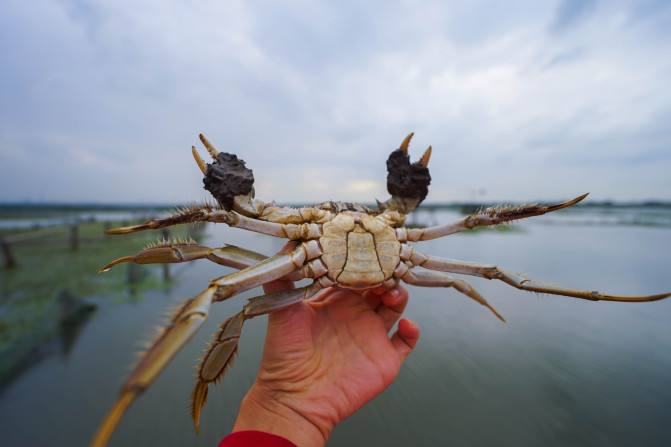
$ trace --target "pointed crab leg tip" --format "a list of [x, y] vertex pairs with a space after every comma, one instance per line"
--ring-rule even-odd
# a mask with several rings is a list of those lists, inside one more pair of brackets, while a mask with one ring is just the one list
[[574, 205], [580, 202], [586, 198], [589, 194], [590, 193], [585, 193], [567, 202], [565, 202], [564, 206], [566, 207]]
[[137, 231], [148, 230], [152, 228], [157, 228], [154, 226], [152, 226], [150, 221], [150, 223], [145, 223], [137, 225], [132, 225], [127, 227], [123, 227], [111, 228], [109, 230], [105, 230], [105, 234], [112, 236], [119, 234], [124, 234], [133, 233]]
[[125, 257], [118, 258], [112, 261], [104, 266], [97, 272], [102, 273], [109, 271], [112, 267], [113, 267], [119, 264], [124, 263], [132, 262], [136, 259], [135, 258], [134, 256], [123, 256]]
[[192, 420], [195, 432], [198, 433], [200, 432], [200, 423], [202, 407], [203, 407], [207, 399], [208, 389], [208, 384], [203, 382], [199, 381], [194, 389], [192, 393], [191, 412]]
[[547, 211], [555, 211], [561, 209], [567, 208], [577, 204], [578, 203], [585, 199], [589, 194], [590, 193], [586, 193], [568, 201], [549, 206], [547, 207]]
[[502, 323], [506, 323], [506, 321], [505, 319], [496, 309], [489, 305], [486, 305], [486, 306]]
[[569, 206], [580, 202], [586, 198], [589, 194], [590, 193], [585, 193], [565, 203]]
[[124, 231], [123, 230], [128, 227], [117, 227], [119, 228], [114, 228], [105, 230], [105, 234], [110, 235], [116, 235], [123, 234], [126, 232]]
[[414, 132], [410, 132], [404, 139], [399, 147], [400, 150], [406, 154], [408, 153], [408, 150], [410, 142], [414, 135]]
[[205, 175], [207, 174], [207, 166], [205, 162], [202, 159], [196, 149], [195, 146], [192, 146], [192, 154], [201, 172]]
[[90, 447], [105, 447], [107, 444], [114, 430], [119, 423], [121, 418], [135, 398], [137, 394], [130, 392], [123, 392], [106, 417], [90, 444]]
[[428, 168], [429, 162], [432, 152], [432, 146], [429, 146], [424, 153], [420, 160], [421, 165], [426, 168]]

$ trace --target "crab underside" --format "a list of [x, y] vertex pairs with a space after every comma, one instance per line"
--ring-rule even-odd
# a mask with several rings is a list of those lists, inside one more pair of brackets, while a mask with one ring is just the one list
[[420, 287], [451, 287], [490, 310], [500, 321], [506, 321], [473, 287], [463, 280], [452, 277], [450, 273], [500, 280], [521, 290], [565, 296], [594, 301], [647, 302], [668, 298], [671, 293], [645, 296], [619, 296], [547, 285], [492, 265], [441, 258], [419, 252], [410, 243], [430, 240], [480, 227], [501, 224], [566, 208], [583, 200], [587, 193], [567, 202], [549, 205], [535, 204], [489, 208], [450, 224], [421, 228], [403, 227], [406, 215], [414, 210], [427, 195], [430, 178], [428, 167], [432, 147], [426, 150], [419, 161], [411, 164], [408, 149], [412, 132], [389, 157], [387, 184], [391, 198], [372, 209], [353, 203], [329, 202], [306, 208], [281, 207], [254, 198], [253, 174], [236, 155], [218, 152], [201, 133], [200, 139], [214, 160], [212, 164], [206, 164], [193, 146], [192, 153], [203, 175], [205, 188], [212, 193], [218, 203], [185, 208], [168, 217], [148, 221], [143, 224], [109, 230], [108, 234], [123, 234], [186, 223], [214, 222], [286, 239], [287, 243], [279, 253], [270, 257], [232, 245], [210, 248], [191, 241], [164, 241], [146, 248], [137, 254], [112, 261], [100, 270], [105, 271], [120, 263], [180, 263], [203, 258], [240, 271], [211, 280], [208, 287], [182, 305], [143, 356], [123, 386], [119, 398], [98, 431], [91, 445], [104, 446], [126, 410], [139, 394], [146, 389], [207, 318], [211, 304], [280, 278], [293, 280], [312, 279], [311, 283], [304, 287], [250, 298], [240, 311], [221, 325], [199, 367], [197, 382], [192, 394], [192, 413], [195, 426], [199, 427], [200, 411], [207, 398], [208, 385], [220, 379], [235, 356], [243, 325], [247, 319], [272, 312], [313, 297], [325, 288], [336, 287], [363, 290], [381, 286], [390, 288], [400, 281]]

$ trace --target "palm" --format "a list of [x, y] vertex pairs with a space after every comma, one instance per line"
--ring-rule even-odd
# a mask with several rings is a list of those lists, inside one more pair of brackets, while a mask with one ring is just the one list
[[398, 374], [402, 360], [411, 348], [406, 345], [407, 351], [400, 355], [399, 349], [403, 349], [403, 341], [389, 338], [389, 330], [401, 314], [407, 298], [406, 293], [398, 294], [398, 305], [392, 308], [381, 305], [381, 296], [370, 293], [365, 296], [346, 290], [334, 290], [322, 301], [311, 303], [301, 303], [271, 315], [266, 340], [263, 359], [257, 382], [270, 389], [277, 398], [297, 412], [327, 424], [335, 424], [348, 416], [386, 388]]

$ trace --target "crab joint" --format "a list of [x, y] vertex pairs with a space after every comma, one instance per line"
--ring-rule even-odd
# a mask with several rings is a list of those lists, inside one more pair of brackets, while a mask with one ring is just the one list
[[169, 244], [146, 248], [134, 256], [127, 256], [116, 259], [101, 268], [98, 272], [104, 272], [108, 271], [115, 265], [128, 262], [133, 262], [139, 264], [168, 263], [179, 263], [199, 259], [207, 258], [212, 254], [213, 250], [208, 247], [196, 244], [185, 244]]

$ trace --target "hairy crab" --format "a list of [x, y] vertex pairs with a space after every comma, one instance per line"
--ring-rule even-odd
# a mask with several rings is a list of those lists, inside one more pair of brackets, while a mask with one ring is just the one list
[[204, 259], [240, 270], [211, 281], [207, 288], [183, 304], [143, 356], [121, 389], [120, 396], [100, 428], [93, 442], [94, 446], [104, 446], [128, 406], [146, 389], [209, 315], [210, 305], [280, 278], [295, 280], [311, 279], [311, 284], [300, 288], [253, 297], [237, 313], [222, 324], [200, 365], [196, 385], [192, 394], [192, 411], [194, 423], [198, 428], [201, 409], [206, 400], [209, 385], [221, 378], [235, 355], [244, 322], [253, 317], [269, 313], [315, 296], [321, 289], [335, 287], [363, 290], [382, 286], [391, 288], [399, 281], [421, 287], [451, 287], [488, 309], [501, 321], [506, 320], [467, 282], [448, 275], [452, 273], [498, 280], [521, 290], [565, 296], [594, 301], [647, 302], [668, 298], [671, 293], [643, 296], [623, 296], [547, 285], [493, 265], [441, 258], [420, 252], [410, 243], [435, 239], [479, 227], [501, 224], [566, 208], [583, 200], [587, 194], [562, 203], [547, 205], [535, 204], [489, 208], [450, 224], [421, 228], [404, 228], [405, 219], [426, 197], [430, 180], [428, 166], [431, 153], [430, 145], [418, 162], [411, 163], [408, 150], [412, 132], [387, 159], [387, 185], [391, 198], [373, 209], [354, 203], [328, 202], [305, 208], [283, 207], [254, 198], [253, 173], [237, 155], [218, 152], [201, 133], [200, 139], [214, 160], [207, 165], [193, 146], [192, 153], [204, 177], [204, 186], [218, 203], [185, 208], [172, 215], [137, 225], [108, 230], [108, 234], [123, 234], [192, 222], [214, 222], [289, 240], [281, 252], [271, 257], [231, 245], [212, 248], [190, 241], [164, 241], [146, 248], [137, 254], [112, 261], [102, 271], [124, 262], [146, 263], [178, 263]]

